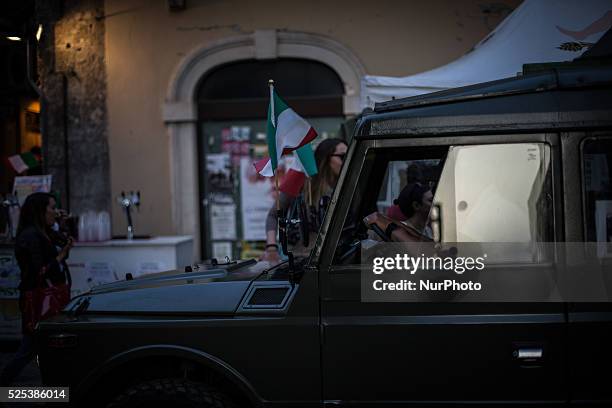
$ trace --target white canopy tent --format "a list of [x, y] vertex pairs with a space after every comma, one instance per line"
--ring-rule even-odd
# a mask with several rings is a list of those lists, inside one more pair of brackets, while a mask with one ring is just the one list
[[374, 103], [385, 101], [395, 98], [402, 98], [514, 76], [521, 71], [523, 64], [534, 63], [569, 61], [578, 57], [592, 44], [598, 41], [612, 25], [612, 0], [526, 0], [516, 9], [494, 30], [469, 52], [460, 58], [444, 66], [407, 77], [364, 76], [362, 80], [362, 108], [373, 107]]

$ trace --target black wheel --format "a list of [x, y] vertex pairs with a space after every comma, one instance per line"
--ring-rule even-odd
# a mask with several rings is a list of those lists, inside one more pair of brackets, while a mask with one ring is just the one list
[[167, 378], [147, 381], [138, 384], [129, 388], [114, 398], [114, 400], [106, 408], [158, 408], [165, 408], [169, 407], [176, 408], [235, 408], [235, 405], [224, 395], [213, 388], [204, 384], [184, 379]]

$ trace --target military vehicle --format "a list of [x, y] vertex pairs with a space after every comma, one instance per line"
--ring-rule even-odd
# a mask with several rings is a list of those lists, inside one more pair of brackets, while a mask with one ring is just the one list
[[[359, 118], [340, 177], [310, 256], [272, 266], [252, 260], [190, 268], [186, 272], [139, 278], [100, 286], [72, 300], [62, 314], [39, 324], [37, 334], [40, 345], [39, 359], [44, 385], [70, 386], [71, 401], [78, 406], [300, 407], [341, 406], [522, 406], [594, 403], [612, 404], [609, 370], [612, 364], [612, 309], [609, 303], [525, 302], [362, 302], [360, 288], [360, 252], [368, 230], [359, 220], [375, 210], [386, 211], [403, 185], [415, 178], [434, 185], [450, 167], [453, 176], [437, 186], [435, 200], [457, 200], [446, 209], [435, 240], [476, 241], [609, 242], [612, 214], [612, 72], [610, 66], [584, 63], [537, 68], [517, 77], [421, 96], [382, 103]], [[517, 258], [515, 268], [535, 268], [548, 259]]]

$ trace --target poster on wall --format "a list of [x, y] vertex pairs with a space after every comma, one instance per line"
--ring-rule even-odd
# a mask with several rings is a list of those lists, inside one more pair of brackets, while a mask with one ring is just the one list
[[207, 179], [209, 187], [213, 192], [231, 192], [233, 188], [233, 179], [231, 166], [230, 153], [212, 153], [206, 155], [206, 161]]
[[209, 221], [210, 219], [211, 236], [212, 240], [236, 240], [236, 205], [232, 202], [212, 202], [210, 206], [210, 214]]
[[72, 277], [71, 296], [75, 296], [88, 291], [94, 286], [117, 281], [120, 277], [116, 271], [114, 263], [110, 262], [75, 262], [69, 259], [67, 263]]
[[252, 241], [265, 240], [266, 236], [265, 225], [267, 216], [275, 201], [273, 178], [267, 178], [259, 175], [255, 170], [252, 159], [248, 157], [243, 157], [240, 163], [240, 184], [242, 209], [241, 213], [243, 230], [243, 240]]
[[13, 194], [17, 196], [19, 201], [19, 205], [22, 206], [27, 196], [32, 193], [37, 192], [50, 192], [52, 181], [52, 175], [41, 175], [39, 176], [19, 176], [15, 177], [13, 190]]
[[168, 268], [164, 262], [160, 261], [143, 261], [139, 263], [136, 272], [134, 276], [137, 277], [152, 274], [163, 272], [170, 270], [172, 268]]
[[212, 242], [212, 257], [216, 259], [223, 263], [226, 258], [232, 259], [232, 242]]
[[0, 299], [8, 298], [11, 299], [17, 299], [19, 294], [18, 290], [18, 286], [20, 282], [20, 270], [14, 255], [14, 249], [8, 246], [5, 248], [0, 248]]
[[241, 158], [248, 156], [250, 148], [250, 143], [251, 127], [247, 126], [231, 126], [233, 127], [223, 129], [221, 133], [221, 141], [222, 139], [221, 151], [231, 154], [231, 164], [236, 167], [240, 165]]
[[115, 270], [114, 264], [111, 262], [88, 262], [86, 265], [88, 275], [91, 286], [96, 286], [102, 284], [113, 282], [119, 280]]

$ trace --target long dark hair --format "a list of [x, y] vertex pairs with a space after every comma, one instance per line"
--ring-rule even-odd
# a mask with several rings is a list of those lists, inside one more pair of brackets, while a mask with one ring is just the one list
[[394, 204], [398, 205], [401, 211], [407, 218], [411, 218], [415, 213], [413, 203], [421, 204], [425, 193], [431, 190], [428, 186], [417, 182], [415, 183], [410, 183], [405, 186], [400, 193], [398, 198], [394, 200]]
[[337, 138], [330, 138], [322, 141], [317, 147], [315, 151], [315, 160], [317, 165], [318, 173], [312, 178], [312, 186], [313, 202], [317, 203], [320, 197], [335, 186], [337, 180], [337, 176], [333, 174], [330, 164], [330, 158], [334, 153], [337, 146], [342, 143], [347, 144], [344, 140]]
[[40, 192], [29, 194], [20, 210], [20, 215], [17, 230], [17, 235], [21, 234], [25, 229], [31, 226], [35, 227], [40, 232], [47, 237], [46, 210], [50, 200], [55, 197], [52, 194]]

